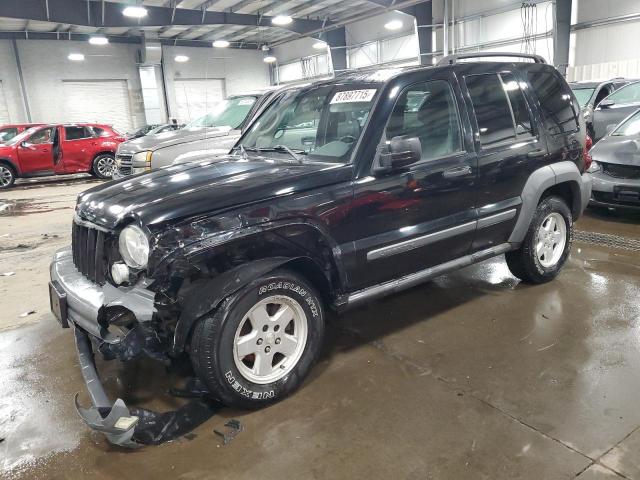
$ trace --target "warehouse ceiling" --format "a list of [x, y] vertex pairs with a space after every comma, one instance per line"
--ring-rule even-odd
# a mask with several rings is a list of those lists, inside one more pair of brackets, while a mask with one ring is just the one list
[[[206, 42], [223, 39], [232, 42], [232, 46], [258, 46], [292, 39], [359, 15], [374, 14], [398, 6], [417, 2], [390, 0], [154, 0], [136, 1], [112, 0], [1, 0], [0, 5], [0, 36], [19, 35], [19, 38], [46, 38], [51, 35], [60, 38], [96, 34], [125, 39], [137, 39], [143, 34], [148, 37], [158, 37], [166, 43], [173, 41], [179, 44]], [[140, 20], [127, 19], [121, 15], [124, 7], [134, 5], [147, 7], [148, 15]], [[277, 15], [289, 15], [294, 21], [288, 26], [274, 26], [270, 20]]]

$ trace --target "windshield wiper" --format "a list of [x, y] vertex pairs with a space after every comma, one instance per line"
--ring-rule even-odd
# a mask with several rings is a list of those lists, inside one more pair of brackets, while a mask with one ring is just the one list
[[302, 163], [302, 159], [299, 155], [306, 155], [306, 152], [302, 150], [293, 151], [292, 149], [285, 145], [276, 145], [272, 147], [256, 148], [255, 150], [259, 152], [267, 152], [271, 151], [280, 152], [285, 152], [295, 159], [298, 163]]

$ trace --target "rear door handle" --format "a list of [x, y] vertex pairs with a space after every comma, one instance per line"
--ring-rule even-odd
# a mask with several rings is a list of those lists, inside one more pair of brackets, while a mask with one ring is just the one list
[[443, 178], [454, 178], [464, 176], [471, 174], [472, 170], [470, 166], [466, 165], [464, 166], [451, 168], [443, 171]]
[[530, 158], [537, 158], [544, 157], [546, 154], [547, 153], [545, 149], [535, 149], [537, 150], [533, 150], [527, 153], [527, 157]]

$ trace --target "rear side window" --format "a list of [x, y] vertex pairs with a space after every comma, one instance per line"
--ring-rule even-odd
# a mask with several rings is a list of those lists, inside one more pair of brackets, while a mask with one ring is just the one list
[[92, 133], [88, 128], [79, 126], [70, 126], [65, 128], [65, 136], [67, 140], [75, 140], [92, 137]]
[[508, 73], [499, 74], [485, 74], [465, 76], [465, 82], [470, 94], [479, 130], [480, 142], [483, 147], [490, 147], [498, 145], [504, 142], [510, 142], [521, 136], [532, 134], [531, 122], [528, 108], [519, 84], [513, 75]]
[[533, 89], [537, 94], [542, 111], [546, 119], [551, 123], [550, 130], [551, 134], [559, 134], [577, 131], [579, 128], [578, 118], [573, 105], [572, 95], [568, 85], [555, 74], [547, 71], [528, 71], [528, 78]]

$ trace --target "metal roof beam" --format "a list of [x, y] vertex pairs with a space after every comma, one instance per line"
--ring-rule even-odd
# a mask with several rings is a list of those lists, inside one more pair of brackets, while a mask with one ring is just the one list
[[[271, 21], [273, 17], [250, 14], [211, 11], [204, 9], [192, 9], [146, 6], [148, 13], [146, 17], [139, 19], [126, 17], [122, 15], [123, 4], [110, 2], [87, 2], [83, 0], [48, 0], [49, 8], [49, 18], [47, 18], [47, 10], [42, 0], [22, 0], [18, 2], [0, 2], [0, 17], [73, 24], [78, 26], [103, 27], [127, 27], [131, 28], [152, 27], [163, 27], [169, 25], [181, 25], [185, 26], [204, 25], [272, 26]], [[290, 25], [277, 27], [303, 35], [308, 32], [322, 27], [322, 21], [296, 18]]]

